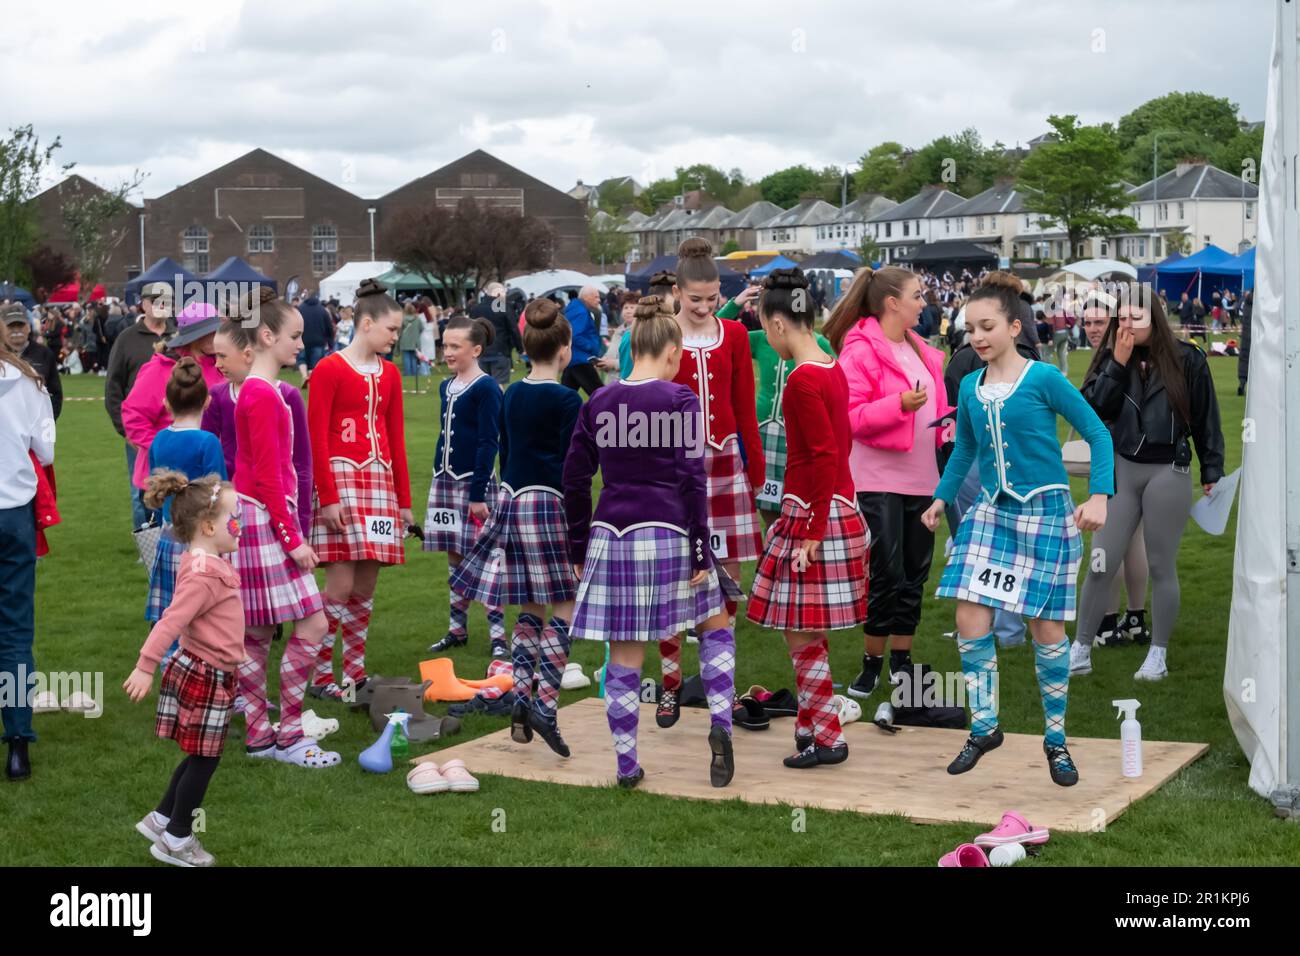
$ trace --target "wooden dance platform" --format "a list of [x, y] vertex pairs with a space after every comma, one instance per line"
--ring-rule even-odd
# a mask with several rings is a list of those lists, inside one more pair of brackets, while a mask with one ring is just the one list
[[[862, 720], [845, 728], [851, 754], [844, 764], [807, 770], [786, 769], [780, 761], [793, 751], [793, 718], [774, 719], [768, 731], [735, 730], [736, 776], [727, 788], [715, 789], [708, 783], [707, 710], [684, 707], [678, 725], [665, 731], [655, 725], [653, 704], [642, 704], [637, 755], [647, 774], [638, 789], [656, 794], [699, 799], [739, 799], [749, 802], [904, 816], [917, 823], [965, 822], [996, 825], [1005, 811], [1018, 810], [1033, 823], [1061, 831], [1092, 832], [1112, 823], [1130, 804], [1150, 794], [1207, 751], [1208, 744], [1143, 740], [1144, 776], [1129, 781], [1120, 774], [1120, 740], [1070, 737], [1069, 746], [1082, 777], [1076, 786], [1062, 789], [1050, 781], [1039, 735], [1007, 734], [1004, 744], [966, 775], [949, 776], [945, 769], [967, 736], [967, 731], [904, 727], [893, 736]], [[515, 744], [504, 729], [412, 761], [463, 759], [471, 772], [578, 786], [613, 786], [616, 764], [602, 700], [593, 696], [561, 708], [559, 726], [573, 754], [567, 761], [554, 754], [538, 736], [530, 745]]]

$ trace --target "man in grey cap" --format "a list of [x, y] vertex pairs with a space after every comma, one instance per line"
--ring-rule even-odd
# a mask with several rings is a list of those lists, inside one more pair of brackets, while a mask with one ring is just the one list
[[3, 333], [11, 350], [29, 364], [42, 378], [50, 396], [54, 418], [58, 420], [63, 402], [63, 393], [57, 356], [49, 348], [34, 339], [30, 320], [24, 307], [19, 302], [0, 306], [0, 321], [3, 325]]
[[[172, 315], [173, 287], [166, 282], [147, 283], [141, 290], [141, 316], [135, 324], [124, 329], [114, 342], [109, 358], [105, 389], [105, 408], [116, 430], [126, 440], [121, 418], [121, 408], [124, 398], [130, 391], [139, 370], [155, 353], [155, 344], [176, 333]], [[136, 455], [136, 448], [128, 440], [125, 445], [128, 484], [131, 494], [133, 529], [137, 529], [149, 520], [149, 512], [143, 504], [142, 493], [131, 484]]]

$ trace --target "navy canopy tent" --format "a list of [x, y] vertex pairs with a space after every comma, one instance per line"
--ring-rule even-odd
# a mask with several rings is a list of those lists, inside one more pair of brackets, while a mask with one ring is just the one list
[[1242, 264], [1237, 257], [1214, 245], [1209, 245], [1197, 252], [1171, 263], [1167, 261], [1156, 266], [1157, 288], [1166, 294], [1170, 301], [1177, 301], [1184, 291], [1191, 297], [1207, 301], [1212, 292], [1230, 290], [1239, 294], [1243, 289], [1244, 276]]
[[1155, 285], [1157, 281], [1157, 272], [1160, 267], [1177, 262], [1185, 257], [1179, 252], [1175, 252], [1159, 263], [1147, 266], [1142, 266], [1137, 268], [1137, 275], [1139, 283], [1148, 283]]
[[[661, 255], [637, 270], [625, 274], [626, 286], [630, 291], [648, 294], [649, 288], [649, 281], [654, 274], [661, 271], [676, 271], [677, 255]], [[729, 298], [738, 295], [748, 284], [745, 276], [719, 262], [718, 267], [722, 295]]]
[[973, 242], [962, 240], [941, 240], [922, 244], [909, 254], [902, 257], [902, 261], [918, 266], [938, 268], [972, 268], [977, 269], [983, 266], [996, 267], [998, 256]]
[[9, 282], [0, 283], [0, 300], [7, 300], [20, 303], [29, 309], [34, 307], [34, 298], [28, 290]]
[[[144, 284], [154, 282], [163, 282], [174, 285], [179, 279], [182, 284], [201, 283], [200, 279], [169, 257], [162, 257], [141, 274], [125, 283], [124, 293], [128, 301], [134, 302], [138, 299], [140, 290]], [[185, 294], [186, 290], [181, 288], [182, 299], [186, 300], [192, 297]]]
[[813, 269], [844, 269], [855, 270], [862, 266], [862, 260], [854, 252], [847, 250], [824, 252], [818, 253], [800, 262], [800, 268], [806, 271]]
[[779, 255], [768, 262], [754, 269], [750, 270], [750, 277], [760, 277], [765, 276], [775, 269], [788, 269], [796, 267], [797, 263], [783, 255]]
[[269, 286], [273, 291], [278, 291], [278, 284], [275, 280], [262, 274], [240, 257], [232, 256], [204, 277], [204, 283], [213, 283], [217, 282], [226, 283], [234, 282], [247, 284], [258, 283], [264, 286]]

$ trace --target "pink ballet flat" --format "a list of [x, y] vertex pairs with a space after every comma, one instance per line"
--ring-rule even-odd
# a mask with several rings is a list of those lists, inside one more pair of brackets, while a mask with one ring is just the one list
[[985, 852], [979, 847], [970, 843], [960, 845], [952, 851], [942, 856], [938, 862], [938, 867], [942, 868], [959, 867], [991, 867]]
[[1000, 823], [995, 829], [974, 837], [974, 844], [983, 848], [1016, 843], [1027, 845], [1038, 845], [1048, 842], [1050, 834], [1047, 828], [1032, 826], [1019, 812], [1011, 811], [1004, 814]]

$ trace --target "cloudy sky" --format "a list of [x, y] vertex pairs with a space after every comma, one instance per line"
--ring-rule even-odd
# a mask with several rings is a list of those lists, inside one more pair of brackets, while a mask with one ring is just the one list
[[645, 183], [693, 161], [740, 169], [753, 179], [793, 163], [846, 166], [884, 139], [915, 146], [968, 126], [1009, 145], [1042, 133], [1048, 113], [1074, 112], [1086, 122], [1114, 120], [1147, 99], [1174, 90], [1196, 90], [1230, 98], [1248, 119], [1262, 119], [1274, 4], [1269, 0], [852, 0], [786, 2], [526, 3], [360, 0], [205, 0], [197, 5], [161, 0], [52, 0], [9, 8], [0, 41], [0, 88], [4, 88], [3, 126], [33, 123], [43, 138], [63, 137], [59, 157], [102, 185], [119, 182], [137, 168], [148, 174], [142, 194], [154, 197], [259, 145], [370, 199], [479, 147], [561, 189], [621, 174]]

